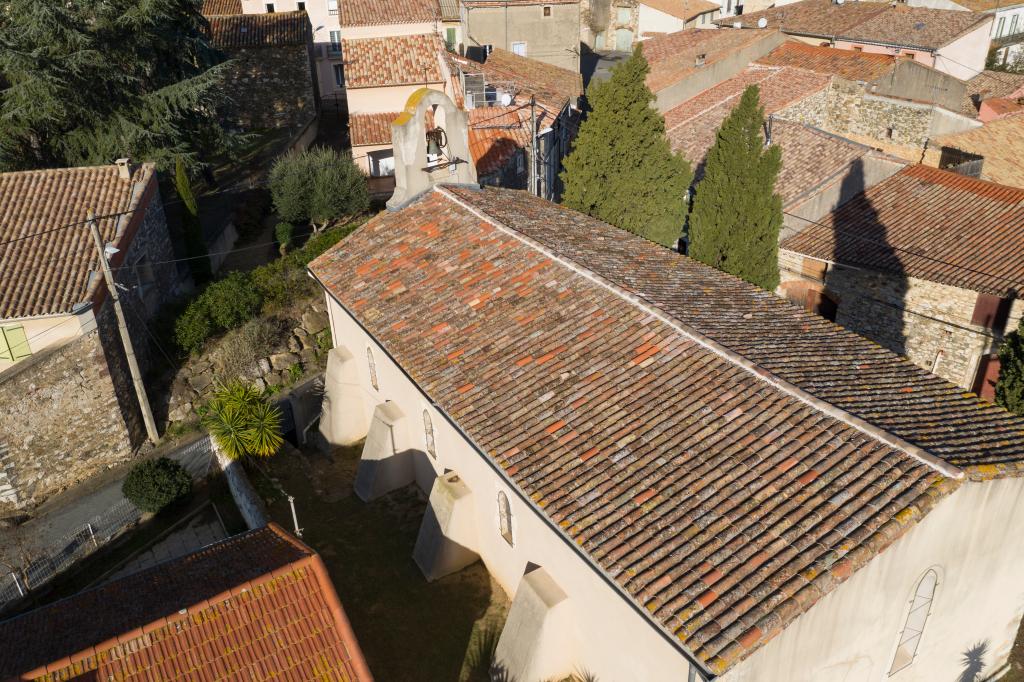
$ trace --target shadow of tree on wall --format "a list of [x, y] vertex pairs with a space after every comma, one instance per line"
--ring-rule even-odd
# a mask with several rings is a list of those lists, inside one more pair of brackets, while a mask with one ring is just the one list
[[984, 660], [988, 647], [988, 641], [983, 641], [966, 650], [962, 655], [962, 661], [963, 669], [957, 678], [957, 682], [975, 682], [983, 678], [981, 676], [985, 665]]
[[[872, 202], [865, 194], [865, 176], [863, 163], [859, 158], [852, 165], [841, 186], [840, 200], [849, 199], [834, 212], [833, 229], [833, 261], [838, 264], [828, 275], [825, 282], [831, 288], [846, 292], [847, 300], [839, 301], [838, 323], [866, 336], [892, 351], [905, 356], [906, 343], [904, 310], [909, 283], [898, 249], [890, 243], [886, 228]], [[867, 277], [857, 272], [871, 270]], [[873, 286], [864, 286], [868, 280]]]

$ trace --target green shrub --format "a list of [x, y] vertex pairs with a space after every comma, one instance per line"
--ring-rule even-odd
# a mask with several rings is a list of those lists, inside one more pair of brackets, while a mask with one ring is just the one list
[[292, 245], [294, 234], [294, 227], [291, 223], [285, 222], [279, 222], [275, 227], [275, 238], [283, 256]]
[[132, 468], [122, 485], [122, 492], [128, 500], [141, 510], [148, 512], [157, 513], [173, 502], [189, 494], [192, 486], [192, 478], [182, 465], [175, 461], [165, 457], [140, 462]]
[[271, 169], [269, 179], [270, 190], [275, 210], [282, 219], [293, 223], [310, 222], [321, 230], [331, 221], [355, 216], [366, 211], [370, 204], [365, 176], [352, 160], [351, 156], [326, 147], [316, 147], [300, 152], [293, 152], [278, 158]]
[[206, 341], [214, 332], [214, 327], [206, 301], [201, 297], [190, 303], [182, 314], [176, 321], [174, 327], [175, 342], [184, 351], [191, 354], [198, 353]]
[[306, 274], [305, 269], [299, 260], [292, 257], [300, 252], [296, 251], [286, 256], [253, 270], [251, 274], [253, 285], [262, 297], [264, 313], [272, 312], [288, 306], [293, 302], [316, 294], [316, 283]]
[[205, 300], [211, 319], [220, 332], [237, 327], [256, 316], [262, 304], [262, 298], [248, 274], [235, 271], [208, 286], [200, 297]]
[[276, 453], [283, 442], [281, 434], [281, 413], [279, 409], [271, 405], [263, 393], [252, 386], [239, 381], [233, 381], [217, 388], [203, 412], [201, 422], [227, 457], [234, 460], [249, 456], [254, 457], [268, 457]]
[[258, 360], [269, 355], [290, 332], [287, 325], [281, 319], [260, 317], [250, 320], [237, 329], [228, 332], [218, 344], [214, 352], [209, 355], [209, 359], [214, 365], [217, 376], [220, 380], [248, 379], [256, 377], [256, 367]]

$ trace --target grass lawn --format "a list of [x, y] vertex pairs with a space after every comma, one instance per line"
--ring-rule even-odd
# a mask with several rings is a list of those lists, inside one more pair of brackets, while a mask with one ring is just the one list
[[[337, 449], [329, 456], [317, 453], [302, 454], [289, 447], [261, 466], [265, 474], [254, 473], [250, 477], [261, 493], [267, 493], [265, 476], [273, 476], [287, 493], [293, 495], [304, 540], [322, 555], [375, 678], [408, 682], [465, 682], [485, 679], [489, 653], [480, 655], [497, 641], [508, 606], [508, 598], [479, 562], [451, 576], [428, 584], [410, 557], [426, 503], [412, 486], [366, 504], [351, 492], [361, 447]], [[280, 496], [270, 506], [270, 515], [284, 527], [293, 529], [288, 501]]]

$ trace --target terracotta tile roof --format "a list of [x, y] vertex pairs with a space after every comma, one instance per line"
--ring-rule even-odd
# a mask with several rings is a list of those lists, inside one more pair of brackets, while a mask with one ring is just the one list
[[715, 140], [719, 127], [738, 102], [747, 86], [757, 84], [760, 89], [760, 100], [767, 116], [825, 89], [830, 83], [831, 77], [805, 70], [788, 67], [768, 67], [753, 65], [740, 73], [702, 92], [665, 113], [666, 131], [673, 149], [683, 153], [695, 166], [701, 163]]
[[1019, 74], [986, 70], [966, 82], [966, 95], [961, 112], [969, 116], [976, 117], [979, 109], [978, 104], [985, 99], [1006, 97], [1024, 86], [1024, 74]]
[[347, 88], [379, 87], [443, 82], [444, 78], [441, 68], [441, 57], [445, 47], [437, 34], [424, 34], [360, 39], [342, 40], [342, 50], [345, 60], [345, 78]]
[[608, 225], [519, 191], [450, 188], [430, 193], [403, 211], [377, 217], [310, 266], [315, 275], [529, 498], [663, 626], [718, 674], [748, 655], [898, 537], [956, 485], [955, 480], [839, 419], [741, 367], [718, 343], [815, 396], [852, 409], [970, 461], [973, 450], [1016, 462], [1024, 458], [1023, 424], [875, 345], [766, 292]]
[[391, 124], [400, 112], [388, 112], [386, 113], [350, 114], [349, 119], [351, 146], [372, 145], [391, 145]]
[[191, 555], [156, 566], [0, 623], [0, 677], [51, 681], [77, 679], [137, 681], [152, 680], [244, 679], [333, 680], [371, 682], [369, 671], [320, 558], [273, 524], [206, 547]]
[[228, 15], [243, 14], [241, 0], [203, 0], [201, 12], [204, 16]]
[[463, 4], [470, 8], [481, 7], [500, 7], [520, 5], [548, 5], [571, 4], [579, 4], [581, 0], [481, 0], [462, 0]]
[[[0, 287], [0, 320], [71, 312], [76, 305], [90, 300], [98, 287], [99, 279], [90, 282], [90, 274], [98, 268], [95, 246], [89, 230], [82, 226], [59, 229], [63, 225], [84, 222], [91, 208], [100, 217], [146, 207], [155, 185], [155, 171], [150, 163], [136, 170], [132, 181], [119, 179], [116, 165], [18, 172], [0, 174], [0, 243], [21, 240], [0, 246], [0, 270], [3, 274], [4, 286]], [[117, 217], [99, 220], [101, 233], [105, 241], [115, 241], [120, 249], [126, 234], [117, 235]]]
[[513, 84], [517, 88], [516, 103], [528, 102], [531, 95], [536, 97], [537, 102], [549, 109], [553, 114], [557, 114], [568, 104], [576, 106], [578, 98], [583, 95], [583, 85], [581, 73], [526, 57], [522, 57], [496, 47], [482, 64], [466, 58], [451, 56], [451, 60], [465, 73], [479, 73], [484, 75], [487, 82], [504, 82]]
[[1024, 3], [1002, 0], [957, 0], [957, 4], [967, 8], [973, 12], [983, 12], [999, 8], [1004, 10], [1019, 6]]
[[720, 4], [711, 2], [707, 0], [641, 0], [640, 4], [642, 4], [669, 15], [683, 20], [688, 21], [703, 14], [720, 10]]
[[211, 42], [217, 47], [223, 49], [232, 49], [262, 47], [275, 47], [291, 45], [305, 45], [310, 37], [310, 21], [305, 11], [255, 14], [242, 14], [226, 16], [209, 16]]
[[983, 22], [990, 21], [992, 16], [970, 12], [898, 5], [891, 7], [887, 5], [885, 11], [841, 32], [840, 36], [845, 39], [936, 50], [946, 45]]
[[850, 80], [870, 82], [890, 73], [894, 68], [895, 60], [893, 56], [814, 46], [793, 40], [789, 40], [756, 62], [765, 65], [798, 67], [819, 73], [838, 76]]
[[782, 248], [824, 260], [900, 273], [907, 276], [1000, 296], [1024, 290], [1024, 190], [1004, 186], [921, 165], [911, 166], [870, 188], [822, 220], [783, 242]]
[[950, 147], [983, 156], [982, 179], [1019, 188], [1024, 188], [1024, 165], [1021, 160], [1024, 159], [1024, 111], [986, 123], [981, 127], [964, 132], [942, 136], [931, 140], [929, 147], [937, 153], [944, 147]]
[[734, 17], [723, 18], [717, 21], [718, 25], [730, 27], [739, 22], [745, 29], [754, 29], [762, 17], [767, 20], [769, 28], [781, 28], [785, 33], [821, 37], [833, 37], [844, 33], [861, 23], [886, 11], [889, 7], [887, 3], [877, 2], [847, 2], [839, 5], [831, 0], [803, 0], [796, 2]]
[[[469, 136], [470, 150], [479, 176], [491, 174], [503, 168], [512, 158], [515, 153], [530, 146], [530, 132], [529, 111], [518, 107], [494, 107], [469, 110], [470, 125]], [[538, 121], [538, 130], [544, 124]]]
[[440, 8], [437, 0], [345, 0], [339, 3], [340, 11], [340, 23], [342, 27], [381, 25], [431, 22], [440, 18]]
[[982, 112], [981, 119], [988, 122], [1024, 110], [1024, 98], [1017, 97], [1015, 98], [990, 98], [982, 102], [981, 108]]
[[[777, 32], [776, 30], [724, 31], [697, 29], [686, 29], [679, 32], [655, 35], [641, 43], [643, 53], [651, 68], [645, 82], [652, 91], [656, 92], [676, 83], [700, 68], [705, 68], [736, 52]], [[704, 67], [696, 67], [696, 59], [699, 54], [705, 55]]]

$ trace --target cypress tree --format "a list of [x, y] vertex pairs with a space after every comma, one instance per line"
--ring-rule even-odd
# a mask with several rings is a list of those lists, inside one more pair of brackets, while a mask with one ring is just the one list
[[1018, 329], [1008, 334], [999, 349], [1000, 370], [995, 389], [996, 402], [1012, 413], [1024, 416], [1024, 319], [1018, 325]]
[[655, 98], [645, 83], [649, 66], [638, 45], [632, 56], [614, 68], [610, 80], [591, 84], [587, 96], [591, 110], [579, 130], [561, 176], [564, 183], [563, 204], [667, 246], [674, 246], [681, 235], [686, 213], [685, 195], [692, 179], [692, 170], [685, 158], [673, 152], [665, 135], [664, 118], [651, 104]]
[[212, 272], [205, 241], [203, 237], [198, 211], [198, 207], [183, 159], [179, 157], [176, 161], [175, 168], [175, 187], [183, 206], [182, 221], [184, 239], [190, 270], [196, 285], [203, 284], [211, 278]]
[[73, 2], [6, 0], [0, 30], [0, 171], [107, 163], [125, 155], [159, 164], [161, 169], [170, 170], [180, 155], [191, 169], [197, 166], [200, 158], [228, 147], [230, 140], [219, 123], [217, 111], [228, 99], [221, 85], [229, 64], [208, 42], [206, 21], [200, 13], [201, 0], [77, 0]]
[[773, 191], [781, 163], [781, 152], [777, 146], [765, 147], [762, 135], [764, 112], [759, 103], [759, 88], [754, 84], [745, 90], [739, 103], [725, 120], [707, 157], [704, 176], [698, 183], [689, 222], [690, 256], [772, 292], [779, 285], [778, 242], [782, 219], [781, 198]]

